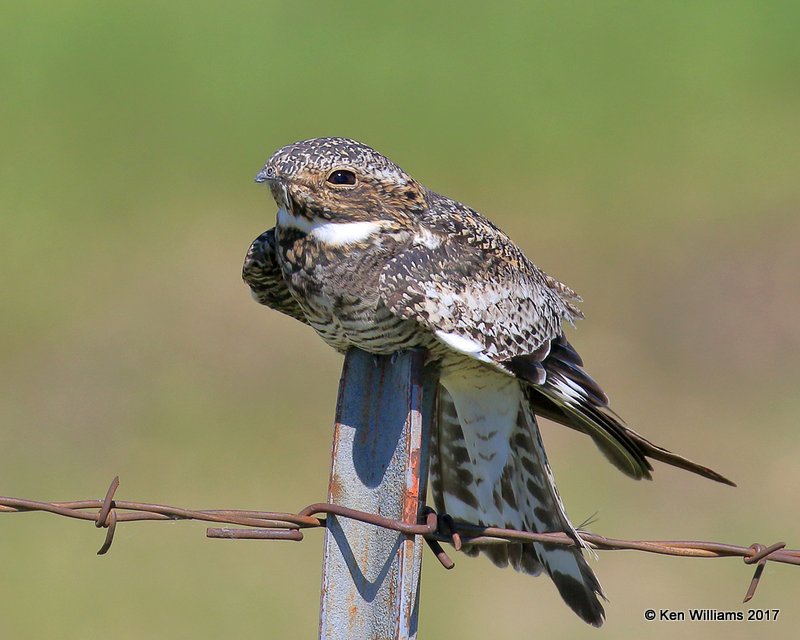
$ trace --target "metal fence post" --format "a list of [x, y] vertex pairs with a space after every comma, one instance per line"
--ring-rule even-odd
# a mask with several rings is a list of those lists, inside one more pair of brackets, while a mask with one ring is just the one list
[[[337, 403], [329, 493], [329, 502], [416, 524], [425, 495], [428, 467], [428, 443], [435, 396], [436, 373], [423, 368], [425, 352], [420, 350], [378, 357], [352, 348], [345, 357]], [[325, 539], [319, 636], [323, 640], [382, 639], [404, 640], [416, 637], [423, 541], [419, 538], [329, 514]]]

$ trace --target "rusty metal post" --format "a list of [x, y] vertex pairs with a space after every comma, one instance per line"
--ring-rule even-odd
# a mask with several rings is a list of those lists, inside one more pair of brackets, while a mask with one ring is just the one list
[[[345, 357], [337, 404], [329, 493], [329, 502], [416, 524], [425, 495], [428, 467], [428, 443], [435, 396], [436, 373], [423, 368], [425, 351], [408, 351], [390, 356], [377, 357], [352, 348]], [[379, 639], [406, 640], [417, 636], [419, 590], [423, 545], [422, 539], [330, 514], [327, 519], [322, 585], [319, 637], [324, 640]]]

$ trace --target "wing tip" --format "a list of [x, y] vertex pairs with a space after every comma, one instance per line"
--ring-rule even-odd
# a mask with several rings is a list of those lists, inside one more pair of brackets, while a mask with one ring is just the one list
[[638, 433], [628, 428], [629, 435], [639, 444], [646, 456], [672, 466], [685, 470], [705, 478], [728, 486], [737, 487], [736, 483], [721, 474], [706, 466], [694, 462], [683, 456], [664, 448], [654, 444]]

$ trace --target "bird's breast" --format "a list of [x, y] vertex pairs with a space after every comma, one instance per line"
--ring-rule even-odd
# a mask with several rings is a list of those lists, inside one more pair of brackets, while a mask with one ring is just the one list
[[387, 353], [404, 347], [411, 339], [411, 331], [401, 328], [407, 321], [394, 317], [381, 303], [378, 293], [379, 275], [386, 258], [379, 244], [360, 242], [332, 244], [325, 241], [325, 234], [306, 232], [295, 225], [277, 226], [276, 241], [277, 261], [291, 294], [301, 307], [309, 323], [328, 344], [341, 352], [353, 345], [373, 353]]

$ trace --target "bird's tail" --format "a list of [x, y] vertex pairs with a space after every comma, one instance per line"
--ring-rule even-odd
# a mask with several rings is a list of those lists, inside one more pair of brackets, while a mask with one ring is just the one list
[[[440, 387], [438, 406], [438, 430], [432, 442], [431, 475], [431, 488], [436, 508], [450, 514], [456, 521], [535, 532], [564, 532], [579, 542], [577, 533], [567, 517], [553, 479], [534, 416], [522, 393], [515, 424], [510, 432], [510, 446], [506, 463], [492, 489], [489, 504], [475, 480], [482, 475], [474, 467], [454, 402], [446, 389]], [[578, 546], [571, 547], [537, 542], [484, 545], [466, 545], [464, 551], [470, 555], [486, 554], [498, 567], [510, 565], [517, 570], [534, 576], [545, 570], [554, 582], [565, 602], [587, 623], [600, 627], [603, 621], [604, 610], [599, 598], [604, 598], [601, 587]]]

